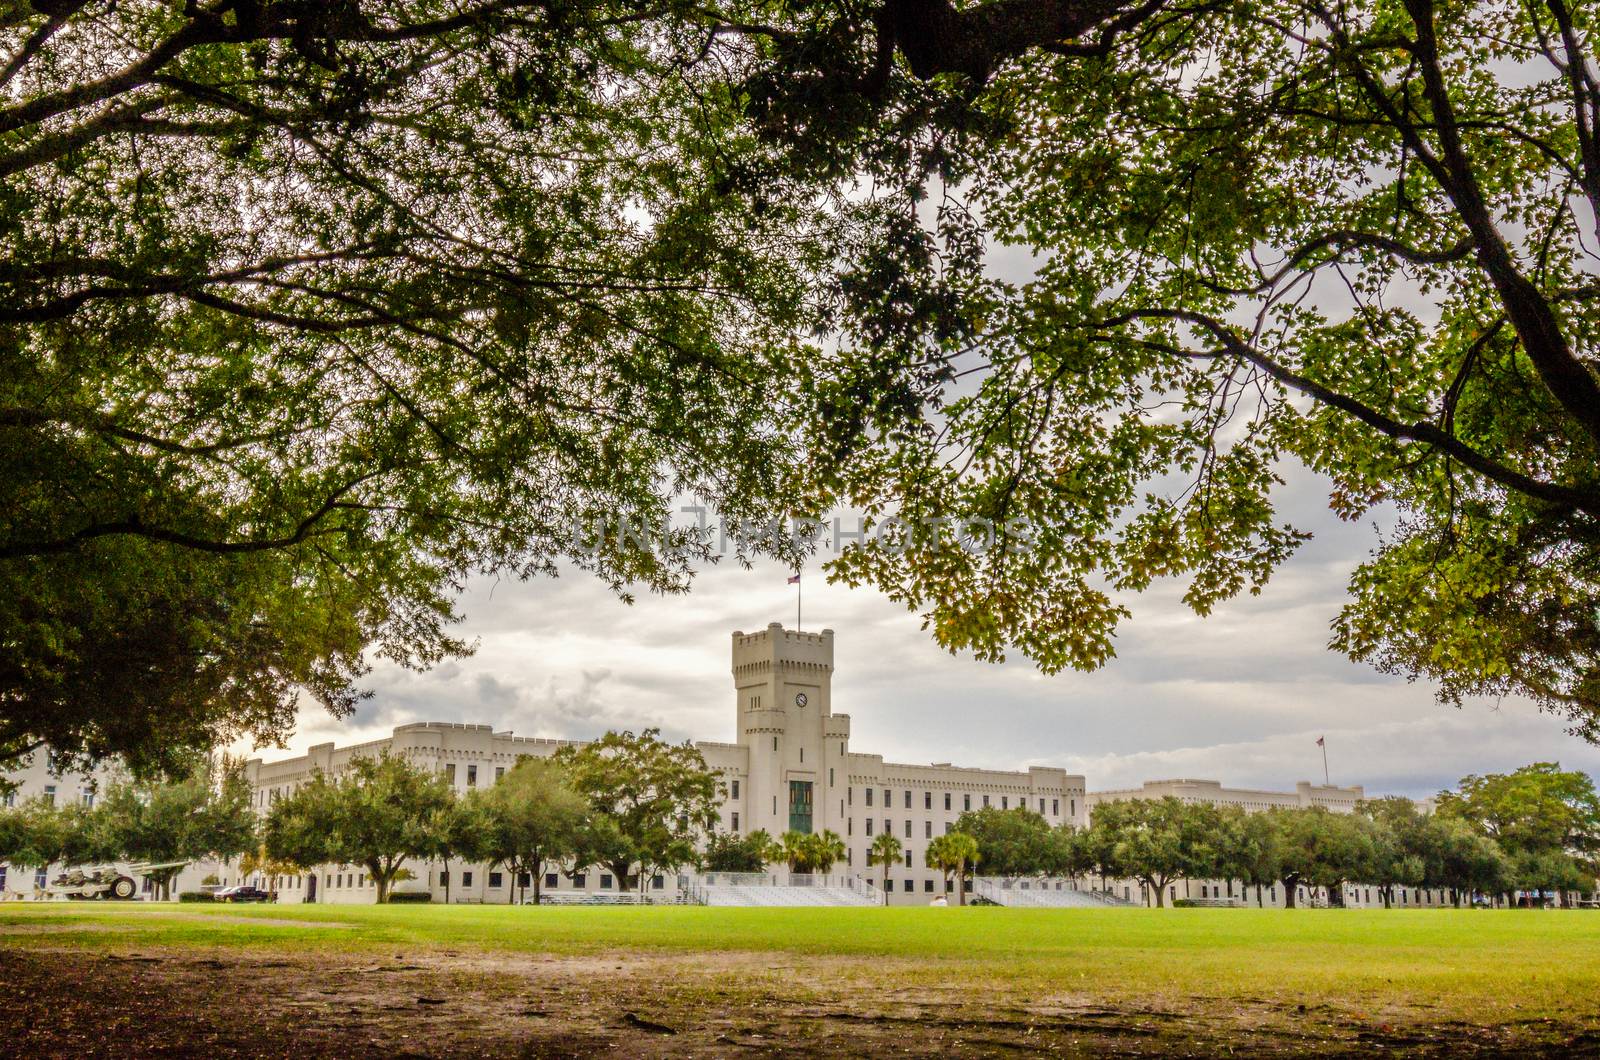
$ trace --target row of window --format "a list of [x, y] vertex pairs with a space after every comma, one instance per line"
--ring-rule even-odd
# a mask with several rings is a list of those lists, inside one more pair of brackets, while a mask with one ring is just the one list
[[[946, 790], [943, 794], [943, 809], [948, 812], [954, 812], [954, 794]], [[974, 810], [974, 794], [962, 793], [962, 812]], [[934, 810], [934, 791], [923, 790], [923, 809]], [[1060, 798], [1050, 798], [1048, 816], [1060, 816]], [[882, 791], [882, 807], [889, 808], [893, 803], [893, 791], [885, 787]], [[913, 805], [913, 789], [903, 789], [903, 807], [910, 810]], [[874, 788], [868, 787], [864, 789], [864, 805], [871, 808], [874, 804]], [[1037, 813], [1046, 815], [1047, 798], [1037, 797]], [[1000, 809], [1012, 809], [1011, 796], [1000, 795]], [[981, 794], [981, 808], [988, 808], [992, 806], [990, 794]], [[1069, 801], [1068, 817], [1076, 817], [1076, 800], [1072, 797]], [[1016, 800], [1017, 808], [1028, 808], [1028, 799], [1020, 795]], [[847, 804], [853, 805], [853, 788], [847, 788]]]
[[[91, 808], [95, 805], [96, 793], [94, 787], [82, 787], [79, 793], [79, 801], [85, 808]], [[58, 790], [57, 785], [48, 784], [43, 786], [42, 797], [46, 804], [52, 806], [56, 805]], [[16, 790], [10, 790], [0, 796], [0, 803], [9, 808], [15, 807], [18, 800], [18, 794]]]

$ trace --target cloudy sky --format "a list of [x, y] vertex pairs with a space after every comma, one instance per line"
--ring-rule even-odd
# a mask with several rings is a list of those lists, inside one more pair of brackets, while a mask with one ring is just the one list
[[[1541, 759], [1600, 775], [1600, 751], [1564, 734], [1560, 722], [1520, 702], [1475, 702], [1458, 711], [1435, 703], [1431, 686], [1384, 677], [1325, 649], [1329, 622], [1338, 610], [1347, 574], [1373, 544], [1372, 526], [1341, 523], [1328, 514], [1318, 481], [1301, 473], [1284, 497], [1286, 510], [1316, 535], [1258, 597], [1236, 600], [1202, 620], [1182, 606], [1176, 584], [1127, 600], [1136, 614], [1118, 636], [1118, 659], [1099, 673], [1043, 676], [1024, 658], [993, 666], [942, 652], [920, 628], [920, 618], [872, 592], [827, 585], [814, 567], [805, 577], [805, 628], [836, 630], [835, 711], [852, 715], [852, 748], [906, 762], [946, 761], [1001, 769], [1053, 764], [1086, 775], [1091, 791], [1175, 776], [1213, 778], [1238, 786], [1285, 787], [1323, 775], [1316, 737], [1326, 734], [1332, 780], [1386, 793], [1431, 794], [1469, 772], [1502, 771]], [[529, 583], [507, 580], [474, 584], [464, 600], [462, 634], [479, 642], [476, 654], [421, 675], [382, 665], [368, 681], [375, 694], [350, 721], [334, 721], [316, 707], [303, 711], [292, 751], [323, 741], [350, 742], [386, 735], [394, 725], [427, 719], [484, 723], [526, 735], [589, 738], [608, 728], [658, 726], [671, 738], [734, 739], [729, 634], [795, 620], [795, 591], [774, 565], [744, 570], [729, 562], [703, 572], [690, 595], [622, 603], [583, 574]]]

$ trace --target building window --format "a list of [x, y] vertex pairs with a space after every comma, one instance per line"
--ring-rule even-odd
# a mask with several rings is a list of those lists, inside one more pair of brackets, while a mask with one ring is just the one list
[[740, 829], [740, 816], [738, 811], [733, 811], [731, 815], [731, 832], [738, 833]]
[[904, 881], [904, 891], [908, 893], [914, 893], [915, 881], [909, 878]]
[[909, 818], [904, 821], [904, 838], [911, 838], [912, 834], [912, 822]]
[[924, 791], [924, 801], [925, 809], [930, 810], [933, 808], [932, 794], [931, 791]]
[[574, 888], [584, 888], [586, 885], [586, 873], [575, 873], [572, 879]]
[[1075, 799], [1070, 801], [1070, 812], [1071, 816], [1076, 817], [1075, 804]]
[[664, 876], [657, 874], [652, 877], [651, 885], [652, 889], [659, 890], [664, 889]]
[[944, 834], [950, 834], [953, 830], [953, 823], [948, 821], [944, 823]]
[[775, 734], [773, 740], [773, 751], [777, 752], [779, 748], [778, 743], [778, 738]]
[[990, 796], [987, 794], [983, 794], [982, 801], [983, 807], [988, 808], [990, 805]]
[[904, 791], [904, 808], [909, 809], [912, 805], [912, 791], [908, 789]]
[[846, 798], [846, 805], [853, 805], [853, 787], [847, 787]]
[[1008, 796], [1003, 795], [1001, 805], [1002, 809], [1009, 809]]
[[1059, 799], [1052, 799], [1052, 807], [1051, 812], [1052, 816], [1059, 816]]
[[799, 749], [799, 760], [802, 764], [804, 761], [804, 746], [802, 745]]
[[1045, 810], [1045, 800], [1042, 796], [1039, 799], [1039, 813], [1044, 816]]
[[55, 806], [56, 785], [45, 785], [43, 794], [46, 805]]
[[874, 806], [873, 795], [874, 789], [869, 787], [865, 789], [865, 805], [869, 807]]
[[440, 872], [439, 885], [447, 887], [449, 886], [449, 872], [446, 870]]
[[813, 784], [809, 781], [791, 781], [789, 785], [790, 792], [789, 803], [789, 829], [809, 834], [812, 830], [813, 806]]
[[831, 787], [835, 785], [835, 776], [834, 767], [829, 767], [829, 786]]
[[971, 801], [972, 802], [970, 793], [968, 793], [963, 795], [963, 807], [964, 811], [970, 811], [972, 807]]
[[930, 878], [924, 880], [924, 893], [932, 893], [934, 890], [934, 881]]
[[80, 800], [82, 805], [86, 808], [93, 808], [95, 801], [95, 793], [93, 789], [85, 787], [81, 791]]
[[450, 763], [445, 765], [445, 774], [448, 786], [454, 787], [456, 783], [456, 767], [454, 763]]
[[845, 746], [846, 748], [845, 742], [841, 740], [840, 749], [840, 754], [842, 758], [846, 753]]
[[497, 889], [503, 886], [503, 875], [501, 872], [491, 871], [488, 876], [488, 885], [490, 888]]
[[740, 799], [740, 782], [737, 778], [731, 781], [731, 799]]
[[907, 849], [904, 854], [905, 864], [907, 868], [913, 868], [913, 855], [911, 850]]
[[497, 766], [495, 769], [495, 780], [497, 784], [503, 777], [505, 772], [505, 767], [501, 766]]
[[847, 836], [853, 835], [853, 818], [847, 818]]
[[892, 792], [888, 789], [883, 789], [883, 802], [882, 804], [886, 809], [892, 805]]
[[466, 771], [466, 783], [469, 788], [476, 787], [477, 783], [477, 764], [468, 764]]
[[872, 818], [869, 817], [865, 819], [865, 835], [869, 837], [873, 835], [874, 822]]
[[550, 872], [545, 874], [545, 887], [553, 889], [559, 887], [559, 873], [555, 872]]
[[932, 838], [932, 821], [930, 820], [925, 821], [925, 838]]
[[462, 871], [462, 887], [471, 887], [473, 883], [473, 873], [470, 871]]
[[600, 889], [610, 889], [613, 884], [613, 877], [609, 874], [603, 872], [600, 876]]

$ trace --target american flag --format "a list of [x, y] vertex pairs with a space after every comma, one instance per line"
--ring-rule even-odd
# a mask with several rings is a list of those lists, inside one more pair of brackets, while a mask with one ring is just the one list
[[800, 583], [801, 577], [799, 573], [796, 573], [787, 579], [787, 584], [796, 585]]
[[1315, 743], [1320, 747], [1325, 747], [1325, 738], [1320, 736]]

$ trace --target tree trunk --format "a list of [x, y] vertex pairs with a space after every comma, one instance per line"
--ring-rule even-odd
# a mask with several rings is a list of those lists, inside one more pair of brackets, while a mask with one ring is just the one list
[[378, 866], [368, 865], [369, 869], [372, 873], [376, 888], [376, 904], [387, 904], [390, 881], [389, 874]]
[[1152, 881], [1146, 881], [1150, 883], [1154, 891], [1155, 908], [1164, 908], [1165, 898], [1164, 887], [1156, 884]]
[[965, 886], [966, 868], [964, 857], [958, 864], [957, 888], [958, 898], [958, 905], [963, 906], [966, 904], [965, 896], [966, 892]]
[[1293, 882], [1287, 878], [1282, 881], [1285, 887], [1285, 909], [1296, 909], [1296, 897], [1295, 886]]

